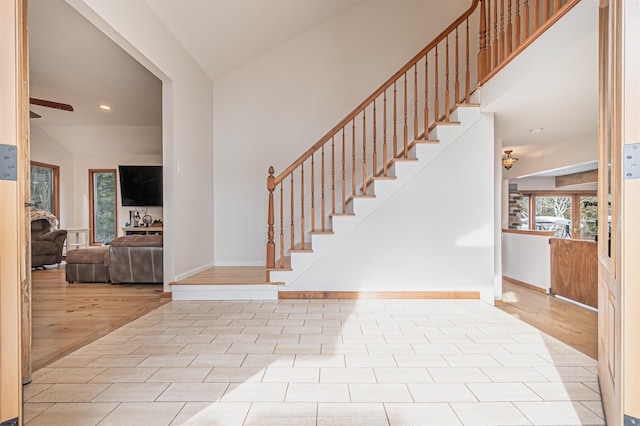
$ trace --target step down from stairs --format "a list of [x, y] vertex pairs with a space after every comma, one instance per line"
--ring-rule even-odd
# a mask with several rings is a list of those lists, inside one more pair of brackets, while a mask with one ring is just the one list
[[267, 300], [278, 300], [278, 283], [267, 281], [267, 271], [266, 267], [248, 266], [226, 266], [224, 267], [213, 267], [180, 281], [171, 284], [172, 294], [172, 300], [252, 300], [256, 299]]

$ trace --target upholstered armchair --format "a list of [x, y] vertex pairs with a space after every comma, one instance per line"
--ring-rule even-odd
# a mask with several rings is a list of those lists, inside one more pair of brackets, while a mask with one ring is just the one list
[[40, 219], [32, 220], [31, 225], [31, 253], [32, 267], [42, 267], [46, 265], [60, 264], [62, 260], [62, 253], [67, 234], [67, 230], [59, 230], [51, 231], [51, 223], [46, 219]]

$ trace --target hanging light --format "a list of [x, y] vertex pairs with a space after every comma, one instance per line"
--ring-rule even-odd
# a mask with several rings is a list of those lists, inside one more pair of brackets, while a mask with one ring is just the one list
[[518, 158], [511, 156], [512, 150], [505, 150], [502, 157], [502, 164], [508, 171], [518, 160]]

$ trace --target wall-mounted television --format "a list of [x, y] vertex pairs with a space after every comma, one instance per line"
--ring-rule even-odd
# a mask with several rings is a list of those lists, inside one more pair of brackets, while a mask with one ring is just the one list
[[142, 166], [120, 165], [119, 170], [120, 188], [121, 192], [122, 206], [152, 207], [163, 205], [162, 166]]

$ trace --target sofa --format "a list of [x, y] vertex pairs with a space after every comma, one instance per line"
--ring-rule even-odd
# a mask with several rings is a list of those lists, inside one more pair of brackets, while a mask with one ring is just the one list
[[108, 246], [71, 250], [67, 255], [66, 278], [69, 283], [77, 282], [90, 283], [108, 282], [115, 283], [163, 283], [163, 239], [161, 235], [129, 235], [114, 239]]
[[109, 247], [105, 246], [88, 248], [69, 250], [66, 256], [66, 281], [70, 283], [78, 282], [87, 283], [110, 283], [108, 263], [109, 257]]
[[48, 265], [60, 264], [62, 261], [64, 244], [67, 236], [67, 230], [53, 230], [50, 221], [46, 217], [39, 219], [35, 219], [31, 221], [31, 264], [32, 268]]
[[112, 283], [163, 283], [163, 237], [160, 235], [129, 235], [114, 239], [109, 246], [109, 255], [108, 262], [110, 279]]

